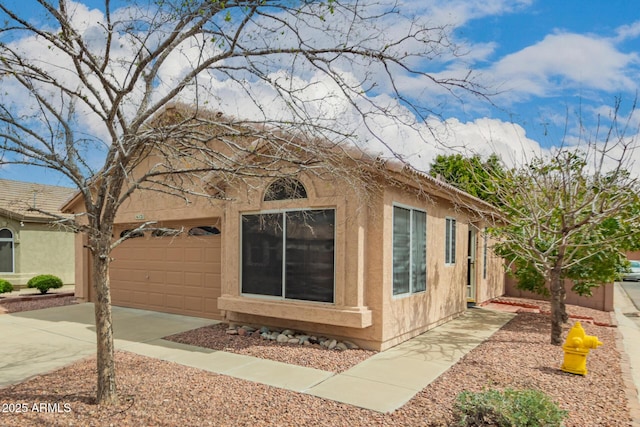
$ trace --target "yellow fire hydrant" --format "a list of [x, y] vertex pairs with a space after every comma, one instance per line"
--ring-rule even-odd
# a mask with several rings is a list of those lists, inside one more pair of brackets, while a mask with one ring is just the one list
[[597, 337], [586, 335], [585, 331], [579, 322], [576, 322], [569, 332], [563, 346], [564, 354], [564, 361], [561, 367], [563, 371], [584, 376], [587, 372], [586, 365], [586, 358], [590, 349], [594, 349], [603, 344]]

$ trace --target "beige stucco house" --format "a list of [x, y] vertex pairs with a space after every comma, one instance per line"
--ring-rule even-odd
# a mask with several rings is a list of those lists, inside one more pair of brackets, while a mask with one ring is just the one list
[[52, 274], [60, 277], [65, 284], [73, 284], [75, 279], [74, 234], [51, 224], [51, 218], [40, 212], [30, 209], [34, 207], [40, 210], [60, 215], [60, 207], [73, 196], [74, 190], [69, 188], [0, 179], [0, 278], [7, 280], [17, 287], [23, 287], [31, 277], [40, 274]]
[[[289, 328], [351, 340], [366, 348], [383, 350], [462, 314], [470, 302], [480, 303], [504, 293], [504, 272], [502, 260], [492, 254], [477, 209], [491, 209], [481, 201], [430, 176], [407, 171], [400, 165], [348, 158], [353, 165], [369, 168], [369, 180], [349, 181], [344, 177], [302, 172], [287, 178], [248, 177], [225, 187], [224, 200], [190, 198], [189, 202], [152, 191], [135, 191], [118, 212], [113, 239], [128, 236], [112, 253], [110, 284], [113, 304], [223, 320], [227, 322]], [[76, 297], [93, 301], [88, 250], [83, 235], [76, 236]], [[75, 213], [82, 211], [82, 201], [77, 197], [64, 208]], [[143, 223], [153, 223], [150, 229], [134, 231]], [[144, 168], [156, 163], [151, 159], [139, 167]]]

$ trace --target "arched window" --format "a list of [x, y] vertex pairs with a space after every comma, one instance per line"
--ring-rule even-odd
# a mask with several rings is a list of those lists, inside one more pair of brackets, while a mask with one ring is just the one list
[[135, 231], [131, 229], [126, 229], [121, 232], [120, 235], [121, 238], [127, 238], [125, 239], [144, 237], [144, 232], [140, 230]]
[[14, 237], [12, 231], [5, 228], [0, 230], [0, 272], [5, 273], [14, 273]]
[[182, 230], [178, 229], [168, 228], [157, 228], [159, 229], [154, 229], [152, 232], [152, 236], [155, 237], [174, 237], [178, 236], [181, 232]]
[[221, 233], [219, 229], [218, 228], [213, 226], [204, 225], [202, 226], [193, 227], [189, 230], [188, 235], [191, 236], [201, 236], [218, 235]]
[[307, 198], [307, 193], [305, 188], [301, 182], [294, 178], [282, 178], [273, 182], [267, 189], [264, 196], [264, 201], [270, 201], [294, 199], [302, 199]]

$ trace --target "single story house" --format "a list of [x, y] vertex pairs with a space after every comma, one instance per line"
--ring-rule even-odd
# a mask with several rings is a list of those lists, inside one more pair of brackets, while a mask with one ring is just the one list
[[0, 179], [0, 278], [7, 280], [16, 287], [24, 287], [31, 277], [41, 274], [52, 274], [58, 276], [66, 284], [73, 284], [75, 279], [75, 269], [74, 234], [54, 225], [50, 217], [40, 212], [32, 210], [34, 208], [59, 215], [61, 206], [75, 194], [74, 189], [64, 187], [30, 183], [4, 179]]
[[[383, 350], [463, 314], [469, 302], [480, 303], [504, 294], [504, 269], [502, 260], [493, 254], [484, 232], [487, 225], [476, 212], [491, 208], [485, 203], [428, 175], [409, 171], [400, 164], [372, 162], [351, 157], [349, 161], [371, 168], [370, 179], [350, 182], [341, 177], [302, 172], [284, 178], [250, 177], [226, 186], [223, 200], [193, 199], [188, 204], [178, 198], [138, 189], [118, 211], [113, 239], [128, 236], [112, 253], [110, 280], [112, 304], [217, 319], [233, 323], [288, 328], [350, 340], [365, 348]], [[95, 300], [90, 273], [90, 256], [84, 235], [77, 235], [76, 298]], [[78, 196], [64, 210], [78, 213], [84, 208]], [[155, 222], [153, 230], [133, 231], [144, 222]], [[155, 161], [149, 160], [138, 167], [149, 167]]]

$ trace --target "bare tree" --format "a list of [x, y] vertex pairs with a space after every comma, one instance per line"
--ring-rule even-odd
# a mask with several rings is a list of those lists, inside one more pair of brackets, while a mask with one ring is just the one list
[[[73, 230], [86, 234], [93, 259], [98, 364], [97, 401], [103, 405], [117, 401], [109, 278], [110, 251], [123, 239], [112, 241], [114, 218], [120, 206], [134, 191], [144, 188], [188, 199], [192, 197], [224, 197], [217, 184], [254, 175], [286, 176], [304, 170], [316, 173], [341, 173], [326, 162], [337, 153], [349, 159], [353, 152], [343, 148], [345, 143], [357, 145], [354, 136], [358, 129], [371, 129], [380, 116], [408, 126], [420, 124], [433, 110], [417, 103], [399, 89], [402, 80], [410, 79], [424, 91], [435, 89], [458, 97], [459, 91], [483, 95], [468, 73], [444, 78], [422, 71], [426, 62], [457, 55], [455, 48], [447, 39], [447, 27], [431, 27], [401, 14], [397, 6], [367, 2], [250, 0], [132, 1], [117, 9], [107, 0], [99, 10], [90, 10], [83, 4], [65, 0], [54, 2], [38, 0], [28, 16], [0, 2], [0, 78], [3, 90], [0, 103], [0, 165], [25, 164], [55, 170], [75, 185], [84, 201], [85, 211], [64, 223]], [[214, 150], [209, 143], [213, 139], [224, 142], [227, 149]], [[379, 142], [393, 152], [393, 143], [380, 138]], [[139, 173], [140, 165], [153, 159], [145, 173]], [[382, 86], [391, 96], [375, 97]]]
[[496, 252], [507, 260], [509, 269], [518, 278], [520, 288], [551, 296], [551, 344], [561, 345], [562, 326], [568, 319], [565, 306], [565, 280], [570, 279], [573, 285], [572, 289], [580, 295], [591, 295], [592, 288], [615, 281], [626, 264], [625, 250], [640, 248], [640, 184], [638, 177], [630, 173], [633, 150], [636, 146], [637, 128], [631, 128], [633, 115], [626, 120], [618, 120], [619, 105], [618, 101], [608, 123], [596, 123], [594, 134], [581, 127], [581, 142], [573, 146], [563, 145], [548, 156], [534, 159], [528, 164], [512, 170], [498, 177], [490, 186], [502, 212], [500, 220], [491, 232], [497, 240]]

